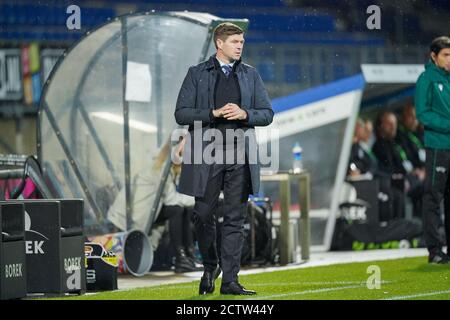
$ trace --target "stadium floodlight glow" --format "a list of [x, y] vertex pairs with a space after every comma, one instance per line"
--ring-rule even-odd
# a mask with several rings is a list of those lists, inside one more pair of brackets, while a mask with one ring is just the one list
[[[124, 124], [124, 120], [123, 116], [119, 116], [119, 115], [107, 112], [92, 112], [91, 116], [106, 120], [115, 123], [123, 125]], [[144, 123], [144, 122], [129, 119], [129, 125], [130, 127], [138, 130], [141, 131], [149, 133], [153, 133], [157, 132], [157, 130], [156, 126]]]

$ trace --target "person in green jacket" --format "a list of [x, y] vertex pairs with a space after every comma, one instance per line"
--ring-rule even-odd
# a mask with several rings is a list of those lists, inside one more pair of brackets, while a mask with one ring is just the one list
[[[426, 175], [423, 202], [424, 237], [429, 253], [428, 262], [433, 263], [449, 263], [450, 237], [450, 110], [450, 38], [446, 36], [441, 36], [432, 41], [430, 48], [431, 60], [426, 64], [424, 72], [417, 79], [415, 101], [417, 118], [424, 125], [425, 131], [426, 165]], [[444, 211], [445, 215], [444, 224], [446, 237], [447, 255], [443, 251], [443, 242], [438, 231], [442, 224], [440, 206], [442, 200], [444, 200]]]

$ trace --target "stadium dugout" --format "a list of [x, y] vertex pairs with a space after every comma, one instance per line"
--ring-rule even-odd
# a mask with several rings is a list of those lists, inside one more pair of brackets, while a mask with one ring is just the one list
[[[313, 251], [326, 251], [330, 248], [339, 207], [340, 194], [346, 175], [355, 122], [359, 114], [371, 117], [383, 109], [395, 109], [413, 98], [416, 80], [423, 70], [423, 65], [385, 65], [363, 64], [359, 74], [273, 100], [275, 115], [274, 120], [269, 129], [279, 129], [279, 170], [287, 170], [291, 168], [292, 162], [291, 157], [280, 156], [290, 154], [294, 143], [299, 142], [303, 149], [303, 166], [311, 173], [311, 242]], [[278, 190], [275, 185], [266, 185], [263, 189], [266, 195], [276, 200]], [[292, 196], [292, 203], [298, 203], [295, 197], [298, 193], [293, 185]], [[291, 208], [292, 217], [296, 217]], [[259, 143], [266, 143], [261, 138]]]

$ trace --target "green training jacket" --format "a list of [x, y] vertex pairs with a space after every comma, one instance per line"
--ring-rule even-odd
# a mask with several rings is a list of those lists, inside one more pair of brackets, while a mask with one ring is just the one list
[[438, 67], [431, 61], [425, 65], [425, 71], [419, 77], [416, 84], [415, 103], [417, 119], [425, 126], [425, 147], [437, 149], [446, 149], [450, 150], [450, 73]]

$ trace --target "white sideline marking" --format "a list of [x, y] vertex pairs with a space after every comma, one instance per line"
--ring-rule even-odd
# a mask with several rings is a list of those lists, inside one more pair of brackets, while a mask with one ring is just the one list
[[390, 298], [380, 299], [383, 300], [401, 300], [414, 298], [430, 296], [445, 294], [446, 294], [450, 293], [450, 290], [446, 290], [448, 291], [438, 291], [426, 293], [417, 294], [413, 295], [401, 296], [395, 296]]
[[[310, 282], [306, 281], [302, 282], [284, 282], [264, 283], [255, 283], [250, 286], [275, 286], [296, 285], [366, 285], [367, 281], [363, 280], [364, 281], [340, 281], [318, 282]], [[384, 281], [379, 281], [380, 284], [389, 284], [393, 282], [394, 281], [386, 281], [382, 280]]]
[[[362, 252], [326, 252], [312, 251], [311, 258], [308, 262], [295, 263], [284, 266], [263, 267], [256, 269], [241, 269], [239, 275], [267, 273], [272, 271], [295, 270], [320, 266], [337, 265], [345, 263], [356, 263], [374, 261], [385, 261], [395, 259], [400, 259], [414, 257], [423, 257], [425, 262], [428, 255], [427, 249], [421, 248], [419, 249], [393, 249], [373, 250]], [[118, 278], [118, 284], [119, 288], [135, 288], [150, 287], [168, 284], [190, 283], [199, 280], [203, 272], [191, 272], [176, 276], [172, 271], [169, 272], [150, 272], [148, 275], [141, 278], [135, 278], [120, 276]]]
[[350, 289], [359, 288], [364, 287], [361, 285], [352, 285], [354, 286], [335, 287], [329, 288], [325, 288], [313, 290], [310, 290], [295, 292], [283, 294], [279, 294], [266, 296], [262, 296], [254, 298], [249, 298], [244, 300], [256, 300], [265, 299], [278, 298], [295, 295], [302, 295], [307, 294], [318, 293], [334, 291]]
[[[250, 286], [252, 287], [275, 286], [280, 286], [303, 285], [358, 285], [362, 286], [366, 285], [366, 280], [362, 281], [340, 281], [318, 282], [307, 281], [301, 282], [284, 282], [262, 283], [255, 283]], [[173, 290], [184, 289], [195, 288], [194, 284], [185, 285], [169, 284], [171, 285], [166, 285], [159, 287], [149, 287], [146, 289], [153, 290]], [[384, 280], [379, 282], [382, 284], [390, 284], [394, 281], [386, 281]], [[220, 283], [217, 283], [216, 282], [216, 288], [218, 284], [220, 288]]]

